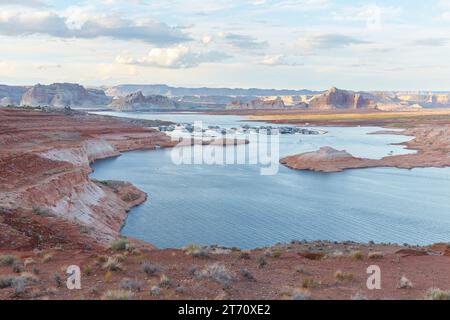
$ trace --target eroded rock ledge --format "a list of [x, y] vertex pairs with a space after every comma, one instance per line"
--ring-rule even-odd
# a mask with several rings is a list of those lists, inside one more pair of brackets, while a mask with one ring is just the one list
[[[89, 164], [96, 160], [120, 155], [121, 152], [140, 149], [153, 149], [157, 147], [169, 147], [174, 144], [169, 137], [160, 132], [117, 119], [76, 113], [71, 115], [59, 113], [13, 109], [0, 109], [0, 209], [4, 211], [8, 210], [17, 214], [28, 213], [32, 216], [48, 216], [60, 221], [82, 228], [95, 244], [104, 245], [119, 236], [121, 228], [130, 209], [146, 200], [147, 195], [130, 184], [122, 182], [103, 182], [93, 181], [88, 177], [91, 170]], [[11, 225], [1, 225], [5, 239], [8, 232], [17, 232]], [[30, 239], [23, 230], [23, 239]], [[20, 239], [19, 235], [10, 238]]]
[[450, 166], [450, 126], [445, 125], [441, 126], [421, 126], [408, 129], [403, 132], [391, 132], [387, 131], [377, 132], [381, 134], [403, 134], [416, 137], [412, 140], [403, 144], [409, 149], [418, 150], [413, 154], [388, 156], [378, 160], [355, 157], [345, 151], [339, 151], [329, 147], [324, 147], [316, 151], [286, 157], [280, 160], [280, 163], [292, 169], [301, 170], [308, 170], [322, 172], [339, 172], [348, 169], [366, 168], [375, 167], [392, 167], [408, 169], [430, 167], [446, 167]]

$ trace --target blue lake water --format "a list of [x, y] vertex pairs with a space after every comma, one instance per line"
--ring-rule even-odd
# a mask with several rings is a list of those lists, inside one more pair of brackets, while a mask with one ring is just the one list
[[[378, 168], [355, 170], [330, 174], [296, 171], [280, 166], [277, 175], [265, 176], [260, 175], [260, 165], [177, 165], [171, 162], [171, 149], [128, 152], [117, 158], [98, 161], [92, 165], [95, 171], [92, 176], [98, 179], [128, 180], [149, 194], [149, 201], [132, 210], [123, 229], [123, 234], [145, 240], [161, 248], [180, 247], [192, 243], [254, 248], [297, 239], [318, 240], [346, 240], [426, 244], [443, 241], [450, 242], [450, 169], [431, 168], [407, 170], [391, 168]], [[357, 156], [372, 158], [381, 158], [389, 153], [398, 154], [413, 152], [390, 144], [406, 141], [411, 137], [395, 135], [367, 135], [381, 128], [356, 127], [352, 128], [324, 128], [329, 134], [316, 136], [280, 135], [280, 157], [317, 149], [322, 146], [331, 146], [337, 149], [344, 149]], [[235, 126], [243, 122], [241, 117], [191, 114], [151, 114], [119, 113], [120, 116], [188, 122], [201, 120], [207, 125]], [[228, 146], [238, 152], [247, 146]]]

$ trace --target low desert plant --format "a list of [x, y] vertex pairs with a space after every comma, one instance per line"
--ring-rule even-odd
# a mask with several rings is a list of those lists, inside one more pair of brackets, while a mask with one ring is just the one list
[[142, 287], [142, 282], [139, 281], [134, 279], [125, 278], [121, 280], [120, 285], [121, 288], [133, 291], [137, 291], [137, 292], [141, 291]]
[[150, 290], [150, 294], [154, 296], [159, 296], [161, 293], [161, 288], [158, 286], [152, 286]]
[[110, 249], [114, 250], [115, 251], [124, 251], [128, 249], [129, 247], [129, 241], [125, 238], [121, 238], [116, 240], [115, 240], [110, 243]]
[[351, 296], [351, 300], [369, 300], [368, 297], [363, 294], [359, 292]]
[[0, 266], [12, 266], [15, 262], [19, 260], [16, 256], [10, 255], [4, 255], [0, 256]]
[[55, 282], [56, 287], [58, 288], [62, 287], [62, 285], [63, 281], [61, 276], [60, 273], [56, 272], [53, 277]]
[[202, 278], [207, 279], [211, 279], [221, 284], [226, 288], [230, 287], [232, 282], [233, 282], [234, 278], [233, 274], [223, 265], [218, 263], [214, 263], [207, 266], [199, 273], [199, 277]]
[[141, 271], [147, 274], [147, 276], [153, 276], [153, 275], [161, 270], [160, 267], [155, 264], [152, 263], [147, 261], [145, 261], [141, 263]]
[[305, 288], [312, 288], [316, 287], [320, 285], [321, 284], [312, 278], [306, 278], [303, 280], [302, 287]]
[[130, 300], [134, 298], [134, 293], [128, 290], [108, 290], [102, 297], [103, 300]]
[[20, 261], [16, 261], [15, 263], [14, 261], [13, 267], [12, 269], [14, 273], [20, 273], [24, 271], [24, 267], [22, 262]]
[[248, 260], [250, 259], [250, 253], [247, 251], [241, 251], [239, 254], [239, 259]]
[[335, 272], [335, 276], [336, 280], [341, 281], [352, 281], [354, 278], [354, 274], [341, 271], [342, 270], [339, 270]]
[[385, 255], [381, 252], [372, 252], [368, 253], [368, 258], [373, 260], [382, 259], [384, 256]]
[[438, 288], [430, 288], [427, 292], [425, 296], [425, 299], [430, 300], [450, 300], [450, 289], [449, 291], [445, 291]]
[[261, 269], [262, 268], [263, 268], [267, 265], [267, 261], [263, 258], [265, 257], [259, 257], [257, 261], [257, 267]]
[[245, 279], [252, 282], [256, 282], [256, 279], [251, 272], [247, 269], [241, 269], [240, 272], [241, 276]]
[[43, 255], [42, 261], [43, 263], [47, 263], [51, 261], [53, 258], [53, 254], [51, 253], [47, 253]]
[[118, 257], [108, 257], [107, 261], [103, 264], [102, 268], [107, 270], [110, 271], [119, 271], [123, 270], [122, 265], [117, 258]]
[[196, 257], [206, 258], [209, 257], [209, 253], [207, 249], [207, 248], [200, 246], [196, 244], [191, 244], [189, 245], [183, 249], [185, 253], [185, 254], [190, 255]]
[[354, 251], [351, 253], [351, 257], [356, 260], [363, 260], [364, 258], [364, 254], [360, 251]]
[[52, 215], [50, 211], [50, 210], [36, 206], [33, 206], [32, 209], [34, 214], [40, 216], [47, 217]]
[[308, 291], [299, 289], [296, 290], [295, 289], [292, 295], [292, 300], [312, 300], [311, 295]]
[[164, 275], [161, 275], [159, 283], [159, 286], [165, 288], [170, 287], [171, 283], [171, 279], [167, 276], [163, 274]]
[[10, 277], [6, 276], [7, 277], [0, 277], [0, 289], [9, 288], [7, 287], [12, 287], [14, 279], [14, 277]]

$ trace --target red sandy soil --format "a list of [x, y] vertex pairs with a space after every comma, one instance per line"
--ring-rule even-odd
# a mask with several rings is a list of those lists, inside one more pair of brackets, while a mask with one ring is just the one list
[[[115, 181], [91, 181], [89, 163], [100, 158], [119, 155], [123, 151], [174, 145], [167, 136], [138, 124], [99, 116], [42, 112], [4, 108], [0, 112], [0, 299], [105, 299], [109, 291], [124, 290], [127, 297], [136, 299], [290, 299], [297, 297], [316, 299], [351, 299], [359, 294], [370, 299], [423, 299], [428, 289], [434, 287], [450, 291], [450, 250], [447, 244], [421, 248], [409, 246], [321, 242], [300, 242], [247, 251], [215, 247], [159, 250], [151, 245], [132, 239], [124, 240], [125, 248], [108, 249], [110, 242], [118, 238], [128, 210], [146, 199], [147, 195], [128, 183]], [[82, 290], [68, 290], [65, 286], [65, 272], [68, 265], [79, 265], [82, 271]], [[382, 290], [369, 291], [366, 287], [368, 265], [377, 265], [381, 268]], [[145, 261], [158, 266], [153, 274], [146, 274], [141, 268]], [[104, 263], [113, 256], [119, 263], [117, 270], [108, 270]], [[438, 141], [440, 136], [435, 130], [425, 130], [422, 137]], [[412, 288], [398, 288], [402, 275], [412, 282]], [[418, 136], [411, 146], [426, 145]], [[378, 258], [369, 258], [369, 252], [382, 252]], [[437, 142], [432, 152], [437, 152], [441, 142]], [[22, 279], [24, 286], [17, 285], [17, 279]]]

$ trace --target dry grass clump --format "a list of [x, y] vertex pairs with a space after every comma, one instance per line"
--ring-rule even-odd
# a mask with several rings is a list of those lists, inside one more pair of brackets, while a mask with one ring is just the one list
[[12, 255], [1, 255], [0, 258], [0, 266], [12, 266], [16, 261], [20, 261], [19, 260], [16, 256]]
[[129, 241], [125, 238], [122, 238], [115, 240], [110, 243], [110, 249], [114, 251], [123, 251], [128, 250], [129, 246]]
[[119, 290], [108, 290], [102, 297], [103, 300], [131, 300], [135, 297], [134, 296], [133, 292], [126, 290], [121, 289]]
[[291, 299], [294, 300], [312, 300], [312, 298], [310, 292], [306, 290], [302, 289], [297, 289], [293, 291]]
[[303, 288], [313, 288], [317, 287], [321, 285], [321, 283], [312, 278], [306, 278], [303, 280], [302, 287]]
[[425, 299], [428, 300], [450, 300], [450, 290], [448, 291], [442, 290], [438, 288], [429, 288], [425, 296]]
[[170, 278], [167, 276], [163, 274], [160, 278], [159, 285], [161, 287], [166, 288], [170, 287], [172, 282]]
[[368, 258], [374, 260], [382, 259], [384, 257], [384, 253], [382, 252], [372, 252], [368, 253]]
[[51, 253], [47, 253], [43, 255], [42, 261], [43, 263], [47, 263], [51, 261], [53, 258], [53, 254]]
[[123, 270], [122, 264], [120, 262], [117, 258], [118, 257], [108, 257], [107, 261], [103, 264], [102, 268], [107, 270], [110, 271], [119, 271]]
[[161, 271], [161, 268], [157, 265], [148, 261], [143, 261], [141, 264], [141, 271], [147, 274], [147, 276], [152, 276], [157, 273]]
[[199, 277], [203, 279], [210, 279], [215, 281], [221, 284], [226, 288], [230, 287], [234, 279], [234, 275], [222, 264], [216, 263], [206, 266], [198, 275]]
[[355, 260], [363, 260], [364, 258], [364, 254], [360, 251], [354, 251], [349, 255]]
[[196, 257], [205, 258], [209, 257], [209, 252], [207, 248], [196, 244], [191, 244], [189, 245], [183, 249], [183, 250], [187, 256], [188, 255]]
[[121, 288], [124, 289], [137, 292], [141, 291], [143, 285], [142, 282], [141, 282], [137, 280], [128, 278], [125, 278], [121, 280], [120, 285]]
[[353, 273], [349, 273], [338, 270], [337, 272], [336, 270], [334, 277], [335, 275], [336, 280], [341, 281], [350, 281], [354, 280], [354, 275]]

